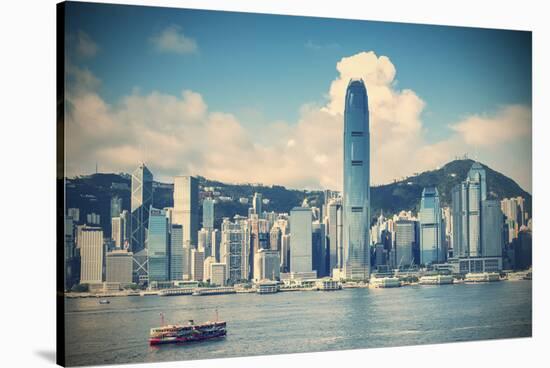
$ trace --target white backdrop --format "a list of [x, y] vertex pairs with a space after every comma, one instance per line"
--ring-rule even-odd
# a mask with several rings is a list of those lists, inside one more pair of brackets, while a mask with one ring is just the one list
[[[12, 1], [3, 3], [0, 13], [1, 65], [0, 91], [1, 95], [1, 194], [1, 294], [0, 315], [2, 319], [0, 335], [2, 351], [0, 362], [3, 367], [21, 366], [30, 367], [53, 366], [55, 359], [55, 59], [55, 1]], [[321, 3], [317, 1], [265, 0], [261, 1], [229, 0], [173, 1], [114, 1], [110, 2], [210, 9], [217, 9], [346, 18], [499, 28], [533, 30], [534, 65], [533, 70], [534, 198], [533, 211], [535, 219], [534, 246], [534, 299], [533, 338], [337, 352], [151, 364], [155, 367], [251, 367], [273, 368], [301, 366], [329, 367], [354, 366], [392, 366], [423, 367], [436, 364], [447, 367], [501, 366], [506, 367], [546, 366], [550, 334], [548, 295], [550, 256], [550, 243], [543, 228], [549, 221], [548, 180], [550, 96], [543, 83], [550, 82], [548, 70], [550, 66], [548, 12], [542, 1], [424, 1], [358, 1], [340, 0]]]

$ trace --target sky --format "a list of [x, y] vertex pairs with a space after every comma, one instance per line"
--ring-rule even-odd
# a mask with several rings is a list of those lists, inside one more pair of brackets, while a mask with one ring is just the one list
[[143, 160], [159, 181], [172, 182], [174, 175], [200, 175], [223, 182], [276, 184], [299, 189], [341, 189], [344, 91], [350, 78], [363, 78], [369, 95], [371, 142], [371, 185], [379, 185], [439, 166], [465, 154], [514, 179], [523, 189], [532, 192], [531, 119], [532, 45], [530, 32], [302, 17], [99, 4], [68, 3], [65, 22], [66, 108], [66, 176], [93, 173], [98, 165], [99, 172], [131, 172]]

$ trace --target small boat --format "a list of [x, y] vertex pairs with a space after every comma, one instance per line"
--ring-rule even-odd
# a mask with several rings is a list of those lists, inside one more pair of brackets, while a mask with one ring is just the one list
[[189, 320], [187, 325], [175, 325], [164, 324], [164, 316], [161, 312], [162, 327], [151, 328], [149, 340], [150, 345], [156, 345], [174, 343], [184, 343], [205, 340], [226, 336], [226, 321], [216, 321], [213, 322], [209, 321], [199, 324], [195, 324], [193, 320]]
[[101, 299], [99, 302], [99, 304], [110, 304], [110, 301], [106, 299]]

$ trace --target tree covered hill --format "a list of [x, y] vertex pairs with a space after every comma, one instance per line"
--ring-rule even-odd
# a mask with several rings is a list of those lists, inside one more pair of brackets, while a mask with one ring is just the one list
[[[418, 174], [392, 183], [371, 188], [371, 213], [374, 218], [382, 211], [388, 215], [404, 210], [417, 211], [423, 187], [434, 185], [438, 187], [443, 207], [451, 204], [451, 188], [465, 179], [468, 171], [474, 162], [473, 160], [465, 159], [452, 161], [440, 168]], [[267, 186], [259, 184], [229, 184], [198, 177], [200, 190], [211, 188], [221, 196], [228, 199], [218, 201], [215, 208], [216, 226], [220, 224], [223, 217], [232, 217], [236, 214], [246, 216], [254, 192], [262, 193], [263, 199], [268, 199], [269, 203], [262, 205], [266, 211], [289, 212], [292, 207], [300, 205], [306, 197], [312, 206], [320, 205], [322, 198], [322, 192], [290, 189], [277, 185]], [[86, 214], [94, 212], [100, 214], [102, 227], [110, 234], [110, 200], [115, 194], [123, 198], [123, 208], [130, 210], [130, 193], [131, 177], [127, 174], [109, 174], [99, 173], [91, 175], [67, 179], [66, 188], [66, 208], [76, 207], [80, 209], [80, 222], [85, 221]], [[531, 195], [522, 189], [516, 182], [502, 174], [482, 164], [487, 173], [488, 195], [490, 199], [499, 199], [520, 196], [526, 199], [526, 209], [531, 215]], [[157, 208], [173, 207], [173, 184], [154, 182], [153, 189], [153, 206]], [[248, 204], [239, 202], [239, 198], [248, 198]], [[199, 205], [199, 215], [202, 220], [202, 209]]]

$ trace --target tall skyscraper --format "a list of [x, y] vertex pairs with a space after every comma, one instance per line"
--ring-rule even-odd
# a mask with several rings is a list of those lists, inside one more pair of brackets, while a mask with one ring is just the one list
[[221, 237], [221, 233], [218, 229], [214, 229], [211, 234], [211, 238], [212, 254], [215, 258], [216, 262], [220, 263], [220, 249]]
[[281, 239], [282, 233], [280, 228], [276, 225], [274, 225], [271, 230], [270, 232], [269, 241], [269, 249], [276, 250], [280, 251], [281, 247]]
[[211, 269], [210, 265], [216, 263], [216, 262], [215, 258], [211, 256], [206, 256], [208, 257], [205, 257], [203, 265], [203, 280], [206, 281], [211, 280], [211, 273], [210, 275]]
[[[420, 263], [426, 265], [445, 261], [442, 243], [443, 241], [443, 232], [439, 194], [436, 187], [425, 187], [422, 192], [419, 215], [420, 237]], [[400, 258], [395, 261], [399, 262]]]
[[267, 220], [260, 218], [258, 214], [255, 213], [250, 216], [249, 222], [250, 236], [250, 244], [251, 244], [249, 256], [249, 264], [251, 276], [255, 275], [254, 274], [254, 259], [256, 252], [260, 249], [269, 249], [269, 238], [270, 234]]
[[487, 193], [486, 174], [485, 170], [479, 162], [474, 162], [468, 173], [468, 178], [473, 182], [479, 182], [480, 188], [480, 200], [483, 201], [487, 199]]
[[442, 210], [442, 217], [444, 232], [445, 244], [445, 249], [447, 250], [448, 254], [452, 254], [452, 250], [453, 246], [452, 241], [453, 226], [452, 221], [452, 214], [451, 216], [452, 211], [450, 207], [444, 207]]
[[80, 229], [80, 233], [78, 238], [81, 260], [81, 268], [80, 283], [101, 283], [103, 280], [103, 259], [104, 255], [103, 232], [100, 227], [91, 227], [85, 226]]
[[121, 238], [122, 240], [121, 247], [127, 249], [129, 248], [131, 232], [131, 219], [130, 214], [127, 210], [123, 210], [120, 215], [122, 230]]
[[198, 181], [195, 177], [189, 176], [179, 176], [174, 178], [174, 208], [172, 222], [183, 226], [184, 244], [189, 247], [193, 248], [197, 247], [198, 241], [197, 237], [199, 228], [198, 217], [198, 208], [199, 204], [198, 191]]
[[321, 223], [318, 221], [314, 221], [312, 224], [312, 265], [313, 269], [317, 271], [318, 277], [324, 277], [330, 275], [330, 272], [327, 272], [327, 260], [326, 245], [325, 228], [325, 224]]
[[482, 186], [481, 181], [482, 176], [477, 168], [474, 172], [469, 172], [466, 180], [454, 187], [452, 193], [453, 205], [453, 242], [455, 257], [477, 257], [481, 256], [481, 189]]
[[290, 239], [290, 272], [312, 272], [312, 213], [310, 208], [299, 207], [295, 207], [291, 210], [290, 221], [290, 226], [291, 230]]
[[208, 230], [212, 230], [214, 227], [214, 200], [211, 198], [205, 198], [203, 201], [203, 223], [202, 227]]
[[225, 263], [213, 263], [211, 264], [210, 265], [210, 283], [214, 285], [223, 286], [227, 285], [226, 284], [226, 275], [227, 273], [226, 268], [227, 268]]
[[183, 280], [184, 270], [184, 261], [189, 261], [189, 257], [184, 257], [183, 230], [182, 225], [174, 224], [171, 226], [170, 245], [170, 280]]
[[262, 195], [263, 194], [255, 192], [253, 198], [253, 205], [254, 213], [258, 215], [260, 218], [262, 215]]
[[148, 270], [149, 282], [154, 281], [168, 281], [169, 277], [169, 266], [168, 243], [168, 221], [165, 213], [163, 210], [157, 209], [151, 207], [149, 218], [149, 222], [147, 242], [148, 262]]
[[341, 247], [341, 242], [342, 240], [339, 233], [341, 226], [341, 217], [338, 213], [341, 208], [341, 201], [332, 197], [325, 205], [326, 213], [325, 222], [325, 226], [328, 257], [329, 259], [328, 271], [329, 273], [336, 268], [340, 268], [338, 265], [338, 252]]
[[73, 218], [69, 216], [65, 216], [64, 221], [64, 282], [65, 288], [69, 289], [73, 284], [74, 277], [73, 272], [71, 265], [72, 261], [75, 251], [75, 228]]
[[501, 204], [496, 201], [483, 199], [486, 195], [487, 189], [485, 170], [477, 161], [468, 173], [466, 180], [453, 188], [452, 193], [452, 228], [453, 258], [457, 258], [460, 272], [489, 272], [502, 270], [502, 251], [504, 231], [504, 217], [501, 210]]
[[418, 260], [414, 260], [413, 255], [413, 248], [415, 241], [415, 221], [402, 219], [398, 219], [394, 224], [395, 234], [395, 264], [399, 267], [409, 266], [412, 263], [418, 263]]
[[149, 222], [149, 214], [150, 208], [153, 202], [153, 191], [152, 187], [153, 179], [153, 175], [143, 162], [132, 174], [131, 185], [131, 229], [130, 248], [134, 254], [144, 249], [145, 245], [146, 234]]
[[503, 235], [503, 230], [504, 218], [498, 201], [494, 200], [482, 201], [482, 209], [481, 207], [482, 219], [481, 239], [482, 241], [482, 257], [502, 257], [502, 248], [504, 244]]
[[122, 211], [122, 199], [119, 195], [114, 195], [111, 199], [110, 214], [111, 218], [115, 217], [119, 217]]
[[283, 234], [281, 238], [280, 262], [280, 268], [282, 272], [290, 272], [290, 234]]
[[203, 228], [198, 232], [197, 241], [197, 249], [204, 252], [205, 253], [205, 257], [208, 257], [212, 255], [211, 239], [211, 231], [204, 228]]
[[276, 212], [272, 211], [268, 213], [267, 212], [265, 218], [267, 222], [267, 225], [268, 229], [272, 229], [273, 225], [277, 222], [278, 216], [278, 215]]
[[106, 282], [117, 282], [123, 284], [128, 284], [132, 282], [132, 258], [132, 253], [125, 250], [113, 250], [115, 251], [108, 252], [106, 256]]
[[245, 237], [246, 235], [241, 224], [230, 222], [227, 218], [222, 222], [221, 234], [220, 257], [220, 262], [226, 264], [227, 279], [231, 280], [233, 282], [248, 278], [244, 266], [248, 261], [245, 248]]
[[369, 278], [370, 272], [370, 251], [369, 247], [370, 215], [370, 148], [369, 115], [367, 92], [363, 80], [351, 79], [348, 85], [345, 100], [344, 125], [344, 156], [343, 222], [344, 271], [347, 278], [364, 280]]
[[525, 208], [524, 204], [525, 202], [524, 198], [518, 196], [514, 198], [506, 198], [501, 201], [501, 207], [502, 211], [508, 220], [513, 224], [517, 224], [518, 230], [523, 225], [527, 224], [524, 208]]
[[191, 279], [195, 281], [203, 281], [204, 275], [204, 253], [196, 249], [191, 249]]
[[279, 278], [280, 274], [280, 261], [279, 252], [274, 250], [264, 249], [259, 249], [255, 256], [254, 281], [258, 282], [264, 279], [275, 280]]
[[123, 246], [124, 242], [123, 235], [124, 237], [124, 223], [122, 218], [118, 216], [116, 217], [112, 217], [111, 220], [111, 238], [114, 242], [117, 248], [121, 248]]

